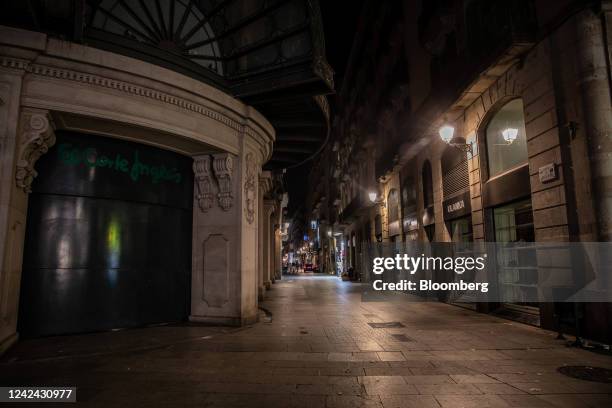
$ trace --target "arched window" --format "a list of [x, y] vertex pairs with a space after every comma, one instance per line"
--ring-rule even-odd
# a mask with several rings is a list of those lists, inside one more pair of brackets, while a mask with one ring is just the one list
[[488, 174], [489, 178], [494, 177], [509, 170], [519, 167], [527, 163], [528, 158], [527, 153], [527, 145], [523, 104], [522, 99], [514, 99], [503, 106], [491, 119], [486, 127], [485, 136], [487, 151]]
[[431, 165], [429, 161], [425, 161], [422, 168], [423, 197], [423, 204], [424, 208], [429, 208], [427, 207], [433, 206], [433, 189], [432, 170]]

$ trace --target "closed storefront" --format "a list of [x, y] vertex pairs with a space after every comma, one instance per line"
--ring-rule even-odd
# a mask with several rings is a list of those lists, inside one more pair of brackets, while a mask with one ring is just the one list
[[29, 202], [18, 330], [24, 337], [103, 330], [187, 319], [189, 313], [191, 264], [192, 200], [192, 159], [172, 152], [121, 140], [67, 132], [58, 132], [56, 145], [37, 162], [38, 176], [33, 184]]
[[[514, 99], [498, 109], [484, 126], [481, 139], [483, 143], [481, 147], [486, 154], [483, 161], [487, 164], [482, 169], [484, 178], [483, 189], [483, 202], [488, 223], [487, 237], [489, 241], [508, 244], [508, 248], [497, 254], [497, 277], [502, 296], [511, 299], [531, 299], [537, 288], [537, 269], [534, 251], [532, 245], [519, 245], [535, 240], [528, 161], [523, 103], [521, 99]], [[504, 303], [502, 312], [518, 319], [539, 325], [539, 304], [519, 301], [511, 303]]]

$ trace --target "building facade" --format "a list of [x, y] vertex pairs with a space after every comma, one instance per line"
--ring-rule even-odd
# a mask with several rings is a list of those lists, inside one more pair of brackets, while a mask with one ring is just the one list
[[[420, 2], [366, 2], [346, 75], [338, 93], [338, 113], [332, 125], [331, 142], [317, 165], [326, 169], [312, 174], [310, 185], [321, 191], [310, 207], [311, 215], [330, 231], [328, 247], [335, 253], [337, 273], [367, 267], [360, 260], [368, 243], [383, 242], [400, 247], [410, 242], [586, 242], [610, 241], [611, 194], [610, 173], [612, 166], [609, 36], [610, 5], [607, 1], [585, 2], [448, 0]], [[554, 303], [476, 304], [472, 307], [482, 312], [495, 313], [550, 329], [558, 328], [562, 311]], [[572, 316], [584, 337], [607, 342], [612, 341], [609, 328], [612, 316], [610, 303], [579, 304]], [[534, 283], [520, 273], [512, 276], [516, 291], [528, 290]], [[353, 279], [363, 276], [364, 271], [357, 270]]]
[[[283, 213], [282, 168], [299, 163], [321, 148], [327, 133], [327, 115], [324, 95], [333, 89], [331, 69], [326, 62], [318, 2], [307, 1], [275, 2], [142, 2], [69, 0], [65, 1], [4, 2], [0, 8], [0, 237], [0, 353], [22, 337], [75, 333], [185, 320], [218, 324], [243, 325], [257, 321], [258, 301], [281, 275], [281, 229]], [[313, 125], [303, 130], [296, 112], [307, 115]], [[312, 140], [307, 148], [294, 148], [302, 137]]]

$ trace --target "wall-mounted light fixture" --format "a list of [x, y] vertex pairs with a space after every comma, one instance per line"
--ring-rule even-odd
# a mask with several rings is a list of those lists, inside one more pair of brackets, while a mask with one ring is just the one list
[[515, 128], [507, 128], [502, 131], [502, 134], [504, 140], [505, 140], [507, 144], [512, 144], [517, 138], [519, 129]]
[[464, 152], [471, 152], [472, 148], [471, 144], [465, 142], [465, 139], [460, 137], [454, 137], [454, 132], [455, 130], [453, 126], [449, 125], [443, 125], [439, 130], [439, 134], [441, 139], [447, 144], [460, 150]]
[[377, 193], [375, 192], [369, 192], [368, 195], [369, 198], [372, 203], [376, 203], [377, 197]]

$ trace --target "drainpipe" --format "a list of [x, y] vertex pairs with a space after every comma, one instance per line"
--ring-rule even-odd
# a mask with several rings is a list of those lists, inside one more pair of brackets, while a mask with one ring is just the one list
[[598, 233], [598, 241], [612, 241], [612, 114], [610, 84], [610, 72], [606, 36], [606, 22], [612, 18], [612, 2], [602, 1], [602, 19], [588, 9], [576, 16], [577, 42], [577, 55], [576, 64], [583, 111], [584, 128], [589, 148], [591, 168], [592, 190], [597, 225], [595, 229]]

